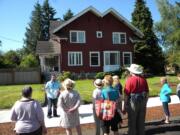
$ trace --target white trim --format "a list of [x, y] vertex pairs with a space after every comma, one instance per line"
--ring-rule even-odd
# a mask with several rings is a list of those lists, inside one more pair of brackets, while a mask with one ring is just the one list
[[[115, 44], [127, 44], [127, 41], [126, 32], [112, 32], [112, 44], [117, 45]], [[119, 36], [119, 43], [115, 43], [113, 42], [113, 38], [114, 34], [118, 34]], [[121, 41], [121, 35], [125, 35], [125, 42], [123, 43]]]
[[[89, 63], [90, 67], [99, 67], [100, 65], [100, 52], [98, 51], [93, 51], [89, 52]], [[92, 65], [91, 62], [91, 54], [98, 54], [98, 65]]]
[[[81, 51], [68, 51], [68, 66], [82, 66], [83, 64], [83, 56]], [[79, 62], [82, 64], [77, 64], [76, 61], [77, 63], [75, 56], [74, 58], [75, 64], [70, 64], [70, 54], [80, 54], [81, 58], [80, 56], [81, 60], [80, 58], [81, 61]]]
[[130, 65], [128, 65], [129, 67], [132, 63], [132, 52], [123, 52], [123, 66], [126, 66], [124, 62], [125, 62], [124, 59], [124, 55], [126, 54], [130, 54]]
[[[96, 31], [96, 38], [102, 38], [103, 37], [102, 32], [103, 31]], [[99, 35], [100, 33], [100, 37]]]
[[[86, 43], [86, 32], [81, 30], [70, 30], [69, 33], [70, 39], [70, 43], [82, 43], [82, 44]], [[77, 34], [77, 42], [72, 42], [71, 39], [71, 34], [72, 32], [76, 32]], [[84, 33], [84, 42], [79, 42], [78, 39], [78, 32], [80, 32]]]
[[103, 17], [109, 13], [112, 13], [118, 20], [123, 22], [125, 24], [131, 29], [132, 29], [137, 36], [142, 37], [145, 35], [138, 29], [133, 25], [125, 18], [119, 13], [115, 10], [116, 9], [111, 8], [107, 10], [103, 13], [99, 12], [98, 10], [91, 6], [87, 8], [82, 11], [67, 21], [65, 22], [61, 25], [55, 29], [54, 29], [53, 33], [55, 33], [59, 31], [61, 29], [75, 20], [89, 11], [93, 12], [95, 15], [102, 18]]

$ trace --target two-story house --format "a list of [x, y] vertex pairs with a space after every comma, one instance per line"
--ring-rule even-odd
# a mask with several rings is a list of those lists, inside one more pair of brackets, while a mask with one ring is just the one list
[[118, 70], [123, 66], [129, 66], [133, 61], [134, 44], [133, 39], [141, 38], [144, 34], [134, 26], [126, 19], [122, 16], [115, 10], [112, 7], [103, 13], [99, 12], [98, 10], [91, 6], [90, 6], [67, 21], [62, 23], [58, 22], [53, 22], [54, 24], [50, 27], [51, 37], [50, 41], [39, 41], [37, 48], [37, 54], [39, 55], [41, 66], [42, 71], [51, 71], [52, 69], [60, 72], [63, 71], [68, 71], [77, 73], [82, 72], [97, 72]]

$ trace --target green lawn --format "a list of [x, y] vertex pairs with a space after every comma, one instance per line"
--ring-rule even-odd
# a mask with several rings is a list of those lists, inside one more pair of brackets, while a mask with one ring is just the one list
[[[8, 85], [4, 86], [0, 86], [0, 96], [1, 94], [0, 103], [0, 109], [9, 108], [14, 104], [16, 100], [20, 99], [21, 95], [21, 92], [22, 88], [26, 85]], [[93, 80], [77, 80], [76, 83], [75, 90], [79, 91], [82, 100], [86, 103], [91, 102], [92, 92], [93, 91], [95, 87], [93, 85]], [[147, 78], [150, 90], [150, 96], [157, 96], [159, 93], [161, 87], [160, 82], [160, 77]], [[44, 84], [30, 84], [32, 87], [34, 91], [33, 92], [33, 98], [39, 100], [37, 101], [43, 102], [44, 98], [44, 92], [43, 90]], [[173, 91], [174, 94], [176, 90], [176, 86], [178, 82], [177, 78], [174, 76], [169, 76], [168, 78]], [[121, 82], [124, 87], [125, 80], [123, 79], [122, 78]]]

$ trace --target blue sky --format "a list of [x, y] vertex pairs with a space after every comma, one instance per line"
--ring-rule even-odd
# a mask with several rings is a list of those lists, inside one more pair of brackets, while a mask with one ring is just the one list
[[[25, 32], [29, 22], [30, 22], [31, 13], [34, 8], [34, 4], [38, 1], [36, 0], [0, 0], [0, 40], [2, 41], [2, 45], [0, 49], [4, 52], [11, 50], [16, 50], [23, 47], [23, 41]], [[63, 14], [65, 14], [68, 9], [70, 8], [75, 15], [84, 9], [90, 6], [94, 7], [101, 12], [103, 12], [109, 8], [113, 8], [119, 12], [119, 13], [130, 21], [131, 21], [131, 12], [132, 14], [134, 8], [135, 0], [49, 0], [50, 4], [56, 11], [57, 12], [56, 17], [58, 17], [62, 18]], [[150, 10], [151, 11], [154, 22], [156, 22], [160, 20], [160, 16], [155, 0], [146, 0], [146, 3]], [[44, 0], [39, 0], [39, 3], [42, 4]], [[169, 1], [173, 2], [176, 0], [171, 0]]]

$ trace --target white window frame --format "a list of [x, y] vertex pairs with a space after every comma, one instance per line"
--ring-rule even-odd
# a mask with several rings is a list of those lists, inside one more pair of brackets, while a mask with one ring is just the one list
[[[86, 43], [86, 32], [85, 31], [77, 30], [70, 30], [70, 43]], [[83, 32], [84, 34], [84, 41], [83, 42], [79, 42], [78, 32]], [[76, 42], [73, 42], [71, 39], [71, 34], [72, 32], [76, 32], [77, 36]]]
[[123, 66], [128, 66], [126, 65], [125, 64], [125, 60], [124, 57], [125, 59], [125, 54], [130, 54], [130, 65], [128, 65], [129, 67], [132, 63], [132, 52], [123, 52]]
[[[102, 32], [103, 31], [96, 31], [96, 37], [98, 38], [102, 38], [103, 37]], [[100, 33], [100, 37], [99, 35]]]
[[[100, 65], [100, 52], [96, 51], [93, 51], [89, 53], [90, 66], [91, 67], [99, 67]], [[98, 54], [98, 65], [92, 65], [91, 60], [91, 54]]]
[[[127, 44], [127, 40], [126, 33], [124, 32], [112, 32], [112, 43], [115, 44]], [[114, 43], [114, 35], [117, 34], [118, 34], [119, 38], [119, 39], [118, 43]], [[121, 39], [121, 35], [125, 35], [125, 42], [122, 42]]]
[[[108, 53], [117, 53], [118, 55], [118, 64], [116, 65], [121, 65], [120, 62], [121, 62], [120, 55], [120, 51], [104, 51], [104, 65], [106, 65], [106, 60], [105, 55]], [[110, 60], [109, 59], [109, 61], [110, 61]]]
[[[83, 57], [82, 52], [78, 51], [74, 52], [75, 51], [69, 51], [68, 54], [68, 66], [82, 66], [83, 64]], [[76, 63], [73, 64], [70, 63], [70, 58], [71, 60], [70, 55], [71, 54], [80, 54], [80, 64], [77, 64], [76, 61], [77, 63], [76, 57], [74, 57], [74, 61]]]

